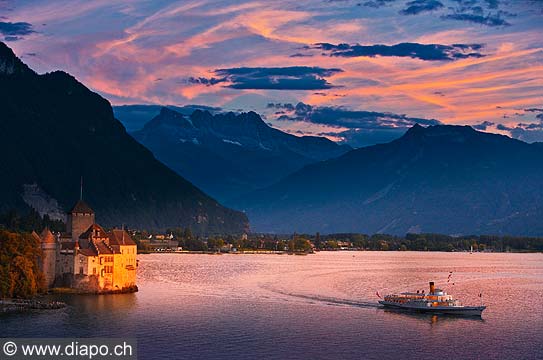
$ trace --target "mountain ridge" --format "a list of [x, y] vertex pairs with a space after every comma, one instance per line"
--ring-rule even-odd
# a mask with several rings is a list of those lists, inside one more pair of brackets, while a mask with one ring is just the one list
[[5, 44], [0, 43], [0, 108], [2, 112], [0, 129], [0, 169], [11, 176], [0, 179], [0, 213], [13, 208], [21, 210], [28, 209], [29, 205], [23, 197], [25, 187], [36, 188], [34, 192], [57, 202], [62, 209], [67, 210], [78, 199], [80, 178], [84, 178], [84, 198], [96, 211], [98, 221], [106, 226], [116, 226], [124, 224], [134, 228], [161, 229], [177, 226], [190, 227], [197, 233], [241, 233], [247, 229], [248, 221], [244, 214], [225, 208], [186, 180], [155, 159], [151, 152], [129, 136], [120, 122], [114, 118], [112, 109], [108, 101], [90, 90], [66, 72], [58, 71], [39, 75], [23, 64]]
[[292, 232], [364, 232], [368, 233], [387, 232], [402, 234], [409, 232], [436, 232], [452, 234], [488, 233], [534, 235], [543, 235], [543, 228], [536, 219], [543, 214], [543, 190], [540, 185], [543, 181], [543, 155], [541, 147], [497, 134], [482, 133], [465, 126], [438, 125], [425, 128], [415, 125], [400, 138], [391, 142], [353, 150], [337, 158], [309, 165], [267, 188], [252, 193], [233, 202], [250, 216], [257, 231]]
[[[229, 199], [270, 184], [291, 172], [300, 169], [304, 165], [340, 155], [350, 150], [349, 146], [339, 145], [325, 138], [307, 136], [299, 137], [285, 133], [266, 124], [256, 112], [238, 113], [233, 112], [212, 114], [205, 110], [196, 110], [188, 117], [168, 108], [162, 108], [157, 116], [152, 119], [139, 131], [131, 133], [134, 138], [151, 150], [157, 157], [171, 168], [220, 200], [228, 203]], [[215, 181], [217, 176], [221, 176], [222, 182]]]

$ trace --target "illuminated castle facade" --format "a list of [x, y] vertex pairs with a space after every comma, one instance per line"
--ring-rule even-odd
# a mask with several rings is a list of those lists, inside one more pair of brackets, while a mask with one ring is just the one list
[[67, 287], [85, 293], [131, 292], [136, 290], [137, 248], [136, 244], [125, 230], [119, 229], [114, 229], [108, 232], [95, 222], [95, 212], [84, 202], [80, 199], [69, 212], [67, 220], [67, 232], [55, 236], [46, 228], [40, 235], [32, 233], [41, 242], [42, 255], [40, 259], [40, 266], [44, 274], [48, 287]]

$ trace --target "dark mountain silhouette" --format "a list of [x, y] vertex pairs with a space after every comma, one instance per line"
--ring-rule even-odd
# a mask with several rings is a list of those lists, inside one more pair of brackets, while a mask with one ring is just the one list
[[338, 156], [350, 150], [349, 146], [337, 144], [325, 138], [308, 136], [298, 137], [270, 127], [254, 112], [236, 114], [232, 113], [212, 114], [207, 111], [196, 110], [189, 116], [185, 116], [169, 108], [164, 107], [157, 116], [145, 125], [143, 129], [132, 134], [139, 142], [151, 150], [159, 160], [219, 200], [224, 201], [259, 188], [273, 183], [308, 164]]
[[196, 232], [215, 233], [220, 232], [241, 233], [247, 225], [247, 219], [244, 214], [225, 208], [154, 158], [151, 153], [127, 134], [123, 126], [115, 119], [109, 102], [88, 89], [67, 73], [60, 71], [39, 75], [22, 63], [5, 44], [0, 43], [0, 192], [0, 212], [16, 209], [27, 209], [30, 205], [42, 213], [52, 213], [54, 218], [74, 204], [79, 196], [80, 176], [84, 178], [84, 198], [96, 212], [98, 221], [107, 226], [124, 224], [134, 228], [161, 229], [172, 226], [189, 226]]
[[202, 105], [188, 105], [180, 106], [168, 105], [164, 106], [160, 105], [145, 105], [137, 104], [135, 105], [124, 105], [112, 106], [115, 118], [121, 122], [129, 133], [143, 129], [143, 126], [159, 114], [162, 108], [166, 107], [189, 117], [195, 110], [207, 110], [213, 113], [221, 111], [221, 108], [213, 107]]
[[403, 234], [407, 232], [435, 232], [451, 234], [498, 234], [543, 235], [543, 147], [539, 144], [529, 144], [500, 135], [478, 132], [470, 127], [454, 126], [431, 126], [427, 128], [416, 125], [399, 139], [388, 143], [354, 150], [338, 158], [310, 165], [269, 187], [238, 200], [239, 208], [246, 209], [255, 231], [294, 232], [354, 232]]

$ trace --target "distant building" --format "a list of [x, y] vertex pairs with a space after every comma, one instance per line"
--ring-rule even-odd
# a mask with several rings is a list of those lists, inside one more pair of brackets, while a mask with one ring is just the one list
[[352, 248], [353, 245], [352, 242], [346, 241], [337, 241], [337, 243], [338, 247], [342, 250], [346, 250]]
[[47, 228], [39, 235], [34, 232], [33, 235], [41, 241], [42, 255], [39, 263], [49, 287], [70, 287], [82, 292], [96, 293], [136, 291], [137, 245], [125, 230], [117, 229], [107, 232], [99, 225], [95, 223], [95, 212], [84, 202], [80, 199], [68, 213], [67, 232], [54, 236]]
[[165, 237], [165, 239], [160, 241], [150, 241], [142, 242], [145, 244], [146, 248], [152, 251], [158, 252], [173, 251], [180, 251], [179, 243], [178, 241], [174, 239], [170, 239], [169, 237]]

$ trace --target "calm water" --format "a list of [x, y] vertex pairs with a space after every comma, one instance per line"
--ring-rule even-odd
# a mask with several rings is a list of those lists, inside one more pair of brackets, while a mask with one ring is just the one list
[[[108, 296], [79, 296], [64, 298], [70, 304], [68, 308], [49, 312], [0, 316], [0, 337], [138, 337], [140, 358], [145, 359], [303, 359], [401, 359], [469, 358], [492, 359], [543, 359], [543, 254], [495, 254], [384, 252], [329, 252], [306, 256], [270, 255], [188, 255], [170, 254], [140, 255], [139, 282], [140, 292], [136, 294]], [[449, 271], [453, 271], [454, 284], [444, 288], [468, 304], [478, 304], [480, 290], [487, 308], [482, 319], [457, 318], [416, 315], [387, 311], [375, 305], [377, 291], [383, 293], [426, 288], [428, 280], [435, 280], [439, 286], [445, 284]]]

